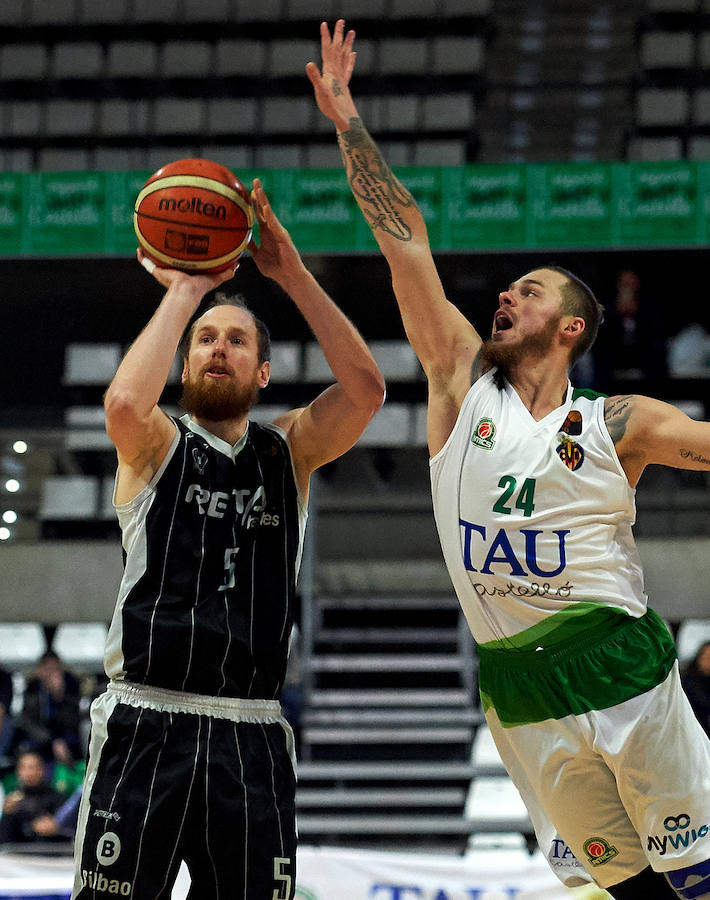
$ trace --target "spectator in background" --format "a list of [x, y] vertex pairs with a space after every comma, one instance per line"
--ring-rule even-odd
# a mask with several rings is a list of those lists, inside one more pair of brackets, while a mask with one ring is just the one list
[[24, 694], [23, 709], [17, 724], [21, 732], [19, 745], [22, 750], [33, 750], [40, 753], [44, 759], [71, 767], [84, 756], [82, 751], [79, 731], [80, 719], [80, 683], [74, 675], [67, 671], [56, 653], [48, 650], [40, 659], [35, 674], [28, 680]]
[[667, 330], [662, 309], [651, 292], [642, 293], [642, 283], [638, 274], [630, 269], [622, 269], [617, 276], [615, 301], [606, 314], [605, 328], [601, 330], [594, 357], [596, 388], [606, 393], [617, 391], [615, 381], [618, 377], [642, 382], [642, 393], [657, 392], [657, 387], [668, 374]]
[[29, 842], [43, 840], [55, 840], [59, 835], [52, 836], [43, 834], [35, 829], [35, 823], [47, 815], [53, 815], [62, 804], [62, 796], [54, 790], [47, 779], [45, 763], [39, 753], [26, 751], [19, 755], [15, 771], [17, 782], [14, 790], [9, 791], [4, 800], [2, 816], [0, 820], [0, 844]]
[[693, 709], [700, 723], [710, 736], [710, 641], [706, 641], [700, 645], [693, 659], [684, 669], [681, 675], [682, 685]]
[[0, 770], [8, 764], [15, 731], [14, 721], [10, 713], [13, 696], [13, 683], [11, 674], [0, 667]]
[[75, 835], [78, 815], [78, 811], [83, 785], [79, 784], [53, 815], [48, 812], [41, 815], [32, 822], [32, 829], [39, 839], [49, 840], [56, 839], [69, 841], [73, 840]]

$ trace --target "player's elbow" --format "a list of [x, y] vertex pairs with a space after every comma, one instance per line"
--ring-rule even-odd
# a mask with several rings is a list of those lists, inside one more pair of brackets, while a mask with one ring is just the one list
[[364, 392], [364, 403], [371, 411], [371, 416], [374, 416], [384, 404], [386, 396], [386, 385], [384, 377], [380, 371], [375, 367], [368, 375]]
[[134, 427], [141, 418], [141, 412], [139, 398], [135, 393], [119, 385], [111, 384], [104, 397], [104, 407], [107, 433], [112, 437], [115, 433], [122, 432]]

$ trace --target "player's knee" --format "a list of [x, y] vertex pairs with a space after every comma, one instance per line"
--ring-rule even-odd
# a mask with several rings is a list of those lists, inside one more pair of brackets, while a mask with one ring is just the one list
[[683, 900], [710, 900], [710, 858], [700, 863], [665, 873], [666, 878], [679, 898]]

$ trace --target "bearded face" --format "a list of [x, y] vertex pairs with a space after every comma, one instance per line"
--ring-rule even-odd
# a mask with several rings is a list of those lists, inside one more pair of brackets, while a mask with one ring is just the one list
[[204, 371], [196, 374], [188, 373], [184, 381], [180, 405], [194, 418], [217, 422], [245, 416], [258, 399], [259, 387], [255, 373], [250, 381], [239, 383], [231, 376], [225, 374], [219, 381], [206, 374], [214, 367], [208, 365]]
[[484, 368], [497, 367], [505, 376], [526, 359], [545, 356], [553, 346], [554, 340], [562, 318], [561, 314], [552, 319], [537, 332], [525, 334], [518, 341], [507, 343], [499, 342], [492, 338], [484, 341], [481, 352], [481, 359]]

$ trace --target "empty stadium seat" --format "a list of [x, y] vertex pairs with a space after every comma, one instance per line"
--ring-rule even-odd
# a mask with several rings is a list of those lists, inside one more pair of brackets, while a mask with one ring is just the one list
[[690, 104], [687, 91], [681, 88], [662, 89], [658, 88], [643, 88], [638, 92], [636, 106], [636, 123], [640, 126], [654, 126], [665, 125], [672, 126], [681, 125], [687, 122]]
[[681, 665], [686, 663], [693, 659], [700, 645], [706, 641], [710, 641], [710, 619], [706, 620], [698, 619], [686, 619], [680, 623], [676, 643], [678, 657]]
[[121, 346], [117, 343], [69, 343], [65, 351], [65, 363], [62, 383], [69, 386], [78, 385], [108, 385], [116, 371], [121, 359]]
[[398, 341], [394, 340], [382, 341], [375, 340], [369, 342], [370, 349], [383, 376], [389, 381], [416, 381], [423, 377], [421, 366], [416, 355], [407, 341]]
[[466, 144], [464, 140], [421, 140], [414, 143], [413, 164], [417, 166], [460, 166], [466, 164]]
[[302, 364], [302, 346], [299, 342], [275, 341], [272, 344], [270, 381], [275, 383], [284, 382], [295, 382], [301, 378]]
[[99, 496], [99, 481], [97, 477], [88, 475], [57, 475], [46, 477], [42, 483], [40, 503], [37, 515], [40, 521], [51, 522], [91, 520], [97, 515]]
[[316, 40], [286, 39], [279, 39], [272, 41], [269, 50], [268, 75], [277, 78], [287, 76], [304, 75], [305, 64], [309, 61], [319, 59], [319, 49]]
[[153, 42], [137, 40], [133, 41], [115, 41], [108, 46], [107, 75], [117, 77], [147, 77], [155, 75], [157, 70], [158, 55], [156, 46]]
[[247, 97], [237, 98], [212, 98], [206, 102], [206, 120], [204, 126], [204, 131], [209, 134], [216, 134], [236, 131], [247, 135], [255, 131], [257, 127], [258, 103], [255, 98]]
[[94, 127], [96, 111], [96, 103], [92, 100], [48, 100], [46, 103], [44, 127], [47, 135], [51, 136], [72, 135], [84, 136], [93, 131]]
[[102, 663], [108, 627], [102, 622], [66, 622], [58, 624], [52, 643], [52, 649], [60, 658], [68, 668], [77, 672], [96, 672], [102, 669]]
[[649, 31], [643, 35], [641, 43], [640, 54], [642, 66], [647, 69], [660, 68], [687, 68], [693, 64], [695, 52], [695, 36], [689, 31]]
[[85, 78], [96, 77], [100, 75], [103, 67], [103, 49], [100, 43], [95, 41], [78, 41], [74, 42], [61, 42], [54, 45], [51, 67], [53, 78]]
[[385, 38], [380, 41], [379, 52], [379, 69], [382, 74], [421, 74], [428, 71], [430, 63], [429, 55], [430, 43], [424, 38]]
[[376, 446], [380, 447], [393, 446], [406, 446], [410, 444], [412, 433], [412, 409], [411, 404], [387, 402], [374, 417], [368, 425], [358, 442], [358, 446]]
[[203, 113], [203, 103], [201, 99], [166, 97], [157, 99], [154, 106], [154, 125], [156, 133], [163, 135], [187, 133], [202, 133]]
[[675, 136], [656, 137], [646, 136], [636, 136], [629, 140], [627, 155], [630, 161], [649, 161], [654, 162], [675, 159], [681, 159], [683, 154], [682, 142], [680, 138]]
[[245, 76], [252, 75], [261, 75], [265, 70], [267, 56], [265, 42], [247, 39], [226, 39], [217, 41], [215, 56], [215, 74], [220, 76], [239, 75]]
[[230, 0], [183, 0], [182, 14], [187, 21], [203, 22], [208, 21], [225, 22], [229, 20], [230, 16]]
[[22, 43], [18, 44], [6, 44], [0, 48], [0, 77], [3, 81], [16, 79], [20, 80], [35, 79], [40, 79], [44, 77], [48, 68], [48, 57], [46, 45], [38, 43]]
[[310, 97], [268, 97], [263, 100], [261, 125], [264, 132], [268, 134], [287, 132], [302, 132], [307, 135], [311, 130], [311, 123], [314, 112], [314, 105]]
[[162, 47], [161, 72], [166, 77], [203, 77], [212, 70], [212, 56], [213, 46], [210, 42], [193, 40], [167, 41]]
[[12, 623], [2, 622], [0, 626], [0, 663], [6, 670], [13, 671], [21, 670], [26, 671], [32, 668], [47, 649], [45, 634], [40, 624], [36, 623]]

